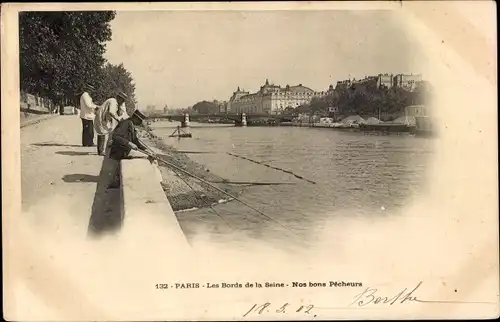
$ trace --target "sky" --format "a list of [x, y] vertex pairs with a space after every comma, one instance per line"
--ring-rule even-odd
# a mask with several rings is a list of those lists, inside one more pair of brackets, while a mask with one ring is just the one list
[[317, 91], [326, 90], [329, 85], [348, 78], [360, 78], [381, 73], [421, 73], [425, 57], [417, 42], [396, 19], [394, 11], [367, 11], [340, 10], [294, 11], [119, 11], [111, 23], [112, 39], [107, 45], [106, 58], [113, 64], [122, 63], [131, 72], [136, 84], [136, 94], [140, 108], [154, 104], [159, 110], [167, 104], [169, 108], [186, 108], [202, 100], [228, 100], [237, 87], [253, 92], [257, 91], [266, 79], [275, 84], [284, 86], [301, 84]]

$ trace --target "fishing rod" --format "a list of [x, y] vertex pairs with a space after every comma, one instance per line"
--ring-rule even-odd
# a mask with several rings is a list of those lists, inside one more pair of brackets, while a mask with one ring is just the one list
[[137, 151], [142, 152], [147, 152], [151, 155], [150, 156], [154, 157], [154, 156], [156, 153], [150, 148], [141, 140], [138, 137], [137, 139], [145, 148], [146, 146], [147, 151], [144, 151], [140, 149], [135, 150]]
[[280, 223], [271, 217], [259, 210], [229, 193], [225, 191], [205, 180], [179, 167], [172, 163], [165, 160], [159, 158], [150, 152], [138, 149], [137, 151], [141, 152], [156, 160], [165, 164], [202, 182], [222, 193], [241, 203], [265, 217], [279, 225], [285, 229], [297, 235], [294, 231]]

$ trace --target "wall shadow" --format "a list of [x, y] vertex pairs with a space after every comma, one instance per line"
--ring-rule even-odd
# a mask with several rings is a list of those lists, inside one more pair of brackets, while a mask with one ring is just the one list
[[88, 238], [97, 238], [106, 233], [112, 233], [120, 230], [123, 223], [122, 199], [121, 194], [122, 189], [107, 189], [107, 171], [109, 171], [110, 158], [106, 157], [103, 160], [95, 193], [90, 216], [87, 234]]
[[56, 151], [58, 152], [54, 152], [57, 154], [71, 156], [82, 156], [97, 155], [97, 152], [92, 152], [74, 151]]
[[99, 182], [99, 176], [84, 174], [68, 174], [63, 176], [62, 180], [67, 183], [86, 182], [95, 182], [93, 183]]

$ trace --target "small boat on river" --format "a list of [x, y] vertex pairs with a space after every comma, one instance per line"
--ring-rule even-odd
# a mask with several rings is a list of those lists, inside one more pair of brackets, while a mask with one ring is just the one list
[[192, 134], [184, 131], [178, 125], [177, 129], [168, 137], [188, 138], [192, 138]]

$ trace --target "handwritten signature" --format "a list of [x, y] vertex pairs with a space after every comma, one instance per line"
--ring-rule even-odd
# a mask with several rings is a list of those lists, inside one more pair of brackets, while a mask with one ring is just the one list
[[424, 283], [421, 281], [410, 291], [408, 291], [408, 288], [405, 288], [395, 295], [391, 296], [380, 296], [378, 289], [369, 287], [361, 293], [355, 296], [353, 301], [349, 304], [350, 308], [353, 304], [358, 307], [363, 307], [369, 304], [376, 304], [374, 305], [386, 304], [390, 305], [408, 303], [414, 302], [423, 303], [459, 304], [495, 304], [497, 303], [478, 301], [465, 301], [443, 300], [426, 300], [418, 298], [415, 294], [416, 290]]
[[421, 280], [411, 291], [407, 292], [408, 288], [405, 288], [395, 295], [391, 296], [382, 296], [378, 295], [379, 290], [375, 288], [368, 287], [361, 293], [355, 296], [353, 300], [349, 305], [350, 307], [354, 304], [359, 307], [363, 307], [369, 304], [387, 304], [391, 305], [398, 304], [402, 304], [406, 302], [428, 302], [423, 300], [419, 300], [414, 294], [417, 289], [421, 286], [423, 282]]

